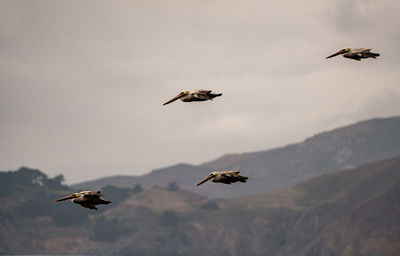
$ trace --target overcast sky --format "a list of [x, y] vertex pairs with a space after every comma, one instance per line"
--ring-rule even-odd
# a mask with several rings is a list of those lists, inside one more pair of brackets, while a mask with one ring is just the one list
[[[325, 0], [213, 1], [209, 0], [153, 1], [34, 1], [0, 0], [0, 170], [8, 170], [26, 166], [40, 169], [51, 176], [64, 173], [67, 184], [117, 174], [137, 175], [162, 167], [182, 162], [197, 164], [212, 160], [224, 154], [263, 150], [300, 141], [316, 133], [373, 117], [400, 115], [400, 0]], [[163, 103], [181, 91], [199, 88], [222, 92], [223, 96], [211, 102], [185, 103], [178, 101], [163, 107]], [[382, 54], [378, 60], [369, 59], [359, 62], [339, 57], [326, 60], [326, 56], [345, 47], [370, 48]]]

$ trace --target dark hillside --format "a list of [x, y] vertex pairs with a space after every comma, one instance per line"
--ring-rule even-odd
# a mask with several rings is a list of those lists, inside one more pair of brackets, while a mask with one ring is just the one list
[[400, 254], [400, 161], [400, 157], [391, 159], [365, 165], [351, 170], [341, 171], [313, 178], [288, 189], [232, 199], [209, 199], [171, 184], [167, 188], [129, 189], [114, 187], [104, 187], [103, 192], [107, 191], [104, 197], [113, 201], [110, 205], [104, 206], [98, 211], [91, 211], [67, 202], [55, 204], [51, 200], [62, 194], [72, 192], [68, 190], [55, 190], [43, 187], [32, 190], [24, 185], [15, 194], [1, 196], [0, 227], [0, 254], [45, 254], [160, 255], [233, 255], [275, 255], [279, 256], [290, 255], [308, 256], [313, 255], [364, 255], [375, 256]]

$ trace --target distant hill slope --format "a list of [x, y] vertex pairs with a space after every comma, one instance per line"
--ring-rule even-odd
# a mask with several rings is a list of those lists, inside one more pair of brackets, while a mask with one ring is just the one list
[[181, 190], [172, 186], [168, 189], [160, 188], [131, 190], [122, 188], [110, 187], [103, 188], [104, 197], [114, 202], [110, 205], [102, 206], [99, 211], [92, 211], [67, 202], [54, 204], [51, 199], [70, 192], [35, 183], [17, 182], [19, 190], [7, 195], [0, 194], [0, 254], [69, 254], [169, 256], [174, 255], [193, 256], [208, 255], [221, 256], [264, 255], [279, 256], [294, 255], [298, 256], [359, 255], [379, 256], [384, 255], [400, 255], [400, 157], [365, 165], [354, 169], [316, 177], [288, 189], [229, 199], [210, 200], [187, 190]]
[[[180, 187], [211, 197], [231, 197], [259, 193], [276, 189], [287, 187], [312, 177], [342, 169], [350, 168], [364, 164], [400, 155], [400, 117], [373, 119], [319, 134], [307, 139], [301, 143], [289, 145], [281, 148], [251, 153], [227, 155], [213, 161], [197, 166], [182, 164], [156, 170], [142, 176], [122, 176], [108, 177], [73, 185], [78, 188], [99, 188], [105, 185], [111, 185], [127, 187], [131, 187], [135, 184], [140, 184], [147, 189], [153, 186], [164, 186], [170, 182], [176, 181]], [[237, 184], [229, 186], [217, 184], [205, 184], [199, 187], [193, 186], [197, 181], [204, 177], [212, 170], [222, 170], [231, 169], [241, 171], [243, 175], [249, 176], [249, 184]]]
[[[288, 239], [294, 242], [290, 247], [293, 252], [297, 251], [307, 255], [400, 255], [400, 235], [393, 239], [393, 234], [400, 234], [400, 157], [397, 158], [370, 164], [351, 170], [331, 175], [326, 175], [314, 178], [295, 187], [305, 193], [296, 200], [307, 208], [292, 229]], [[338, 249], [341, 253], [337, 253]]]

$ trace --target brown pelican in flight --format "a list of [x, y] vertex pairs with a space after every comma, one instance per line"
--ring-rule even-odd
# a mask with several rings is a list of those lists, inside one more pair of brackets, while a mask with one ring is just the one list
[[179, 99], [184, 102], [201, 101], [211, 100], [216, 97], [218, 97], [222, 95], [222, 93], [217, 94], [211, 93], [213, 91], [209, 90], [198, 90], [194, 91], [184, 91], [180, 93], [176, 96], [170, 100], [164, 103], [163, 105], [166, 105], [175, 101], [178, 99]]
[[372, 58], [376, 59], [376, 57], [380, 56], [380, 54], [371, 52], [370, 53], [371, 49], [360, 48], [356, 49], [345, 48], [331, 55], [326, 57], [326, 59], [336, 56], [340, 54], [344, 57], [360, 61], [362, 59], [368, 58]]
[[112, 202], [108, 201], [107, 201], [100, 198], [102, 196], [101, 191], [84, 191], [77, 193], [73, 193], [73, 194], [60, 199], [54, 200], [54, 202], [57, 202], [66, 200], [71, 199], [71, 202], [78, 204], [79, 204], [83, 207], [96, 210], [98, 209], [94, 206], [100, 204], [108, 204]]
[[235, 171], [225, 170], [224, 171], [216, 172], [211, 172], [206, 178], [199, 182], [196, 186], [198, 186], [202, 184], [211, 179], [212, 183], [213, 182], [228, 184], [234, 183], [239, 181], [244, 183], [247, 182], [248, 177], [243, 176], [239, 175], [239, 171]]

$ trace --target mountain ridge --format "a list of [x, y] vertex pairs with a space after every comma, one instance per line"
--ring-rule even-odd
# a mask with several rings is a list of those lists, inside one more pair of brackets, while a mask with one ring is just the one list
[[[374, 118], [316, 134], [299, 143], [289, 144], [285, 146], [268, 150], [237, 154], [228, 154], [214, 160], [199, 165], [179, 164], [155, 170], [147, 174], [139, 176], [125, 176], [111, 179], [107, 177], [92, 181], [71, 185], [77, 188], [83, 187], [98, 188], [106, 184], [115, 186], [130, 187], [139, 184], [147, 188], [154, 186], [164, 186], [171, 182], [176, 182], [183, 188], [211, 197], [232, 197], [253, 194], [288, 187], [311, 177], [343, 169], [353, 168], [360, 165], [400, 155], [400, 116], [385, 118]], [[251, 186], [243, 186], [243, 184], [236, 184], [230, 187], [218, 186], [211, 186], [214, 184], [205, 184], [197, 188], [193, 185], [199, 180], [206, 176], [211, 170], [222, 170], [231, 169], [241, 171], [243, 175], [248, 176]]]

